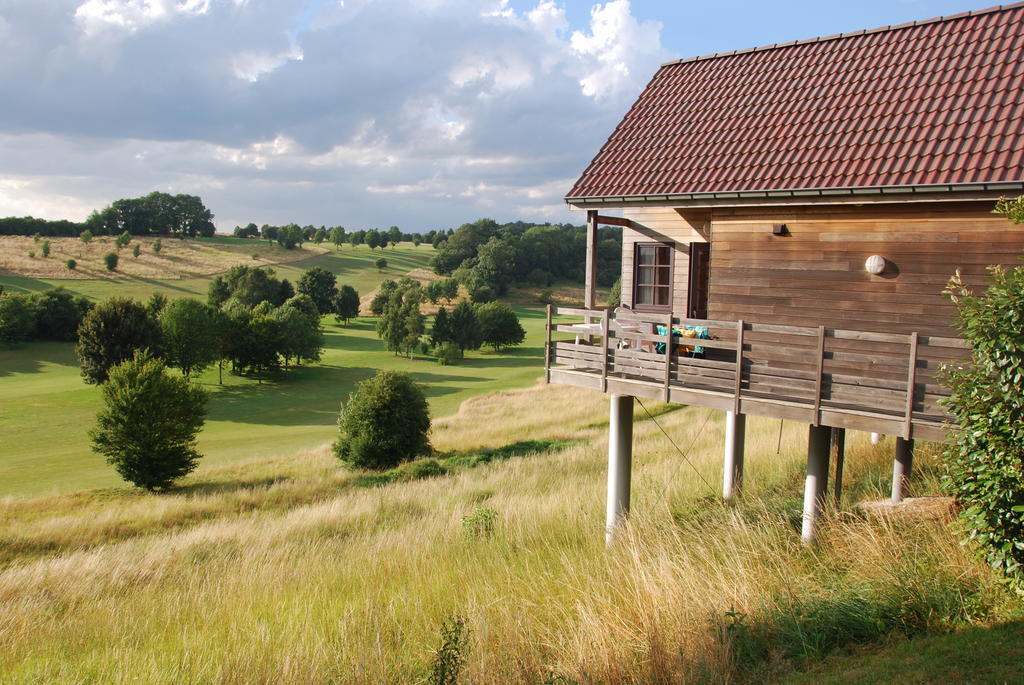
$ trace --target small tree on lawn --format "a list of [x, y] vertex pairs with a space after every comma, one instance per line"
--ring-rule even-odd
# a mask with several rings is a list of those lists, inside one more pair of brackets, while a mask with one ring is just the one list
[[298, 292], [309, 296], [313, 301], [319, 313], [324, 314], [331, 312], [333, 301], [338, 292], [335, 275], [321, 267], [312, 267], [304, 272], [298, 282]]
[[451, 327], [451, 320], [447, 309], [441, 307], [435, 315], [430, 337], [431, 345], [436, 347], [446, 342], [451, 342], [453, 338]]
[[93, 235], [91, 231], [87, 230], [84, 230], [80, 233], [79, 238], [82, 243], [87, 245], [92, 241]]
[[103, 259], [105, 266], [108, 271], [112, 272], [116, 271], [118, 265], [119, 259], [117, 253], [111, 252], [105, 255]]
[[459, 347], [460, 353], [464, 356], [466, 350], [478, 350], [482, 343], [482, 338], [479, 323], [475, 309], [469, 302], [463, 301], [456, 306], [451, 315], [451, 340]]
[[43, 258], [48, 258], [50, 254], [51, 248], [49, 240], [44, 240], [41, 245], [41, 254]]
[[360, 302], [358, 293], [351, 285], [342, 285], [339, 290], [337, 295], [334, 300], [333, 310], [337, 320], [347, 325], [350, 319], [358, 316]]
[[522, 343], [525, 338], [525, 332], [521, 325], [517, 316], [511, 308], [501, 302], [491, 302], [477, 307], [477, 316], [479, 323], [482, 343], [491, 346], [496, 352]]
[[155, 238], [152, 243], [152, 250], [157, 253], [161, 252], [162, 246], [162, 242], [160, 238]]
[[342, 406], [339, 418], [339, 437], [332, 447], [336, 456], [351, 467], [370, 469], [387, 469], [418, 456], [429, 454], [431, 450], [428, 438], [430, 418], [426, 399], [422, 390], [407, 374], [391, 371], [380, 371], [373, 378], [359, 383], [356, 390]]
[[387, 260], [384, 258], [379, 258], [375, 261], [375, 265], [379, 272], [383, 272], [382, 271], [387, 268], [388, 264]]
[[[952, 392], [945, 405], [956, 420], [951, 431], [952, 442], [945, 447], [946, 469], [944, 485], [961, 505], [959, 521], [967, 537], [975, 543], [979, 553], [991, 567], [1002, 572], [1018, 590], [1024, 590], [1024, 266], [1011, 269], [990, 266], [991, 282], [984, 294], [976, 295], [962, 282], [958, 273], [951, 279], [948, 291], [958, 308], [957, 326], [972, 350], [967, 360], [946, 370], [945, 379]], [[1024, 198], [999, 203], [996, 210], [1018, 223], [1024, 221]]]
[[162, 362], [141, 351], [131, 359], [111, 368], [109, 380], [102, 388], [103, 407], [97, 415], [96, 425], [89, 433], [95, 451], [106, 458], [126, 481], [150, 491], [169, 488], [175, 481], [193, 471], [200, 457], [196, 447], [196, 437], [205, 420], [206, 393], [186, 380], [166, 373]]
[[126, 246], [131, 242], [132, 238], [131, 234], [126, 230], [115, 239], [115, 244], [118, 250]]

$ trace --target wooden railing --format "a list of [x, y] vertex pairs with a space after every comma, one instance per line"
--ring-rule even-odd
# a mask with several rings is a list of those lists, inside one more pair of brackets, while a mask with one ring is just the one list
[[[549, 381], [758, 415], [777, 416], [819, 425], [839, 426], [931, 440], [945, 440], [944, 422], [949, 418], [939, 402], [950, 393], [935, 377], [941, 365], [963, 357], [966, 346], [959, 338], [857, 331], [820, 327], [795, 327], [740, 321], [692, 320], [672, 316], [549, 307], [544, 367]], [[709, 339], [691, 339], [672, 334], [690, 327], [707, 329]]]

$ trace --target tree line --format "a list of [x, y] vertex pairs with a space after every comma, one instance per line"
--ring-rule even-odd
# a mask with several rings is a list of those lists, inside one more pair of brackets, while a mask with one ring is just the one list
[[198, 196], [185, 194], [171, 194], [155, 191], [142, 197], [119, 199], [101, 210], [94, 210], [84, 222], [75, 222], [64, 220], [53, 221], [31, 217], [14, 217], [0, 218], [0, 235], [37, 235], [49, 237], [76, 237], [87, 231], [92, 235], [118, 235], [126, 232], [131, 235], [153, 235], [187, 237], [209, 237], [215, 234], [214, 216]]
[[[503, 303], [495, 302], [474, 304], [464, 300], [458, 303], [450, 313], [443, 305], [437, 312], [429, 336], [426, 330], [426, 318], [421, 311], [421, 304], [429, 299], [425, 288], [418, 282], [405, 277], [402, 281], [385, 280], [371, 304], [371, 311], [379, 316], [376, 327], [378, 335], [388, 350], [411, 357], [413, 351], [419, 347], [424, 353], [430, 352], [443, 364], [449, 364], [464, 356], [466, 351], [478, 349], [483, 345], [490, 345], [497, 352], [522, 343], [525, 338], [525, 332], [513, 310]], [[456, 298], [453, 293], [448, 299], [449, 304]]]
[[[481, 219], [475, 222], [465, 224], [436, 241], [437, 252], [432, 259], [431, 266], [437, 274], [452, 277], [467, 288], [475, 302], [489, 301], [506, 293], [511, 283], [526, 283], [547, 287], [560, 280], [583, 282], [585, 274], [586, 250], [586, 227], [567, 224], [533, 225], [522, 221], [500, 225], [491, 219]], [[620, 228], [600, 228], [598, 232], [597, 258], [598, 264], [598, 285], [611, 286], [621, 270], [622, 237]]]

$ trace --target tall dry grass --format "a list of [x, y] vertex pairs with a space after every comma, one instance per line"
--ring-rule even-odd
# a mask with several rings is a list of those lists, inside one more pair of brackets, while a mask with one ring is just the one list
[[[469, 469], [452, 476], [369, 489], [352, 489], [326, 452], [252, 465], [247, 487], [231, 486], [247, 477], [244, 465], [208, 478], [203, 488], [165, 496], [110, 493], [3, 503], [5, 542], [20, 528], [23, 545], [60, 538], [56, 553], [38, 549], [10, 556], [0, 573], [0, 670], [3, 682], [419, 682], [427, 679], [444, 620], [461, 614], [470, 632], [464, 682], [707, 682], [767, 678], [837, 644], [885, 639], [982, 619], [1002, 606], [998, 586], [984, 568], [968, 560], [942, 520], [863, 519], [845, 510], [828, 513], [819, 545], [808, 549], [798, 545], [799, 494], [806, 430], [787, 423], [777, 455], [778, 421], [751, 420], [748, 430], [747, 496], [737, 505], [720, 504], [693, 469], [715, 486], [720, 476], [721, 420], [709, 411], [687, 408], [656, 418], [692, 461], [693, 470], [651, 420], [638, 410], [633, 514], [619, 545], [607, 552], [602, 543], [607, 401], [598, 394], [549, 386], [471, 402], [456, 418], [439, 423], [434, 440], [444, 450], [464, 450], [529, 438], [587, 438], [565, 450]], [[848, 458], [851, 498], [881, 496], [888, 460], [884, 451], [853, 435]], [[484, 507], [495, 513], [490, 534], [464, 524]]]
[[[78, 279], [113, 278], [119, 275], [143, 278], [172, 279], [210, 275], [225, 271], [238, 263], [252, 266], [297, 261], [325, 252], [326, 248], [310, 244], [291, 250], [263, 241], [254, 241], [232, 243], [162, 238], [160, 253], [152, 250], [154, 238], [135, 236], [128, 247], [117, 250], [114, 236], [96, 236], [87, 245], [75, 237], [50, 237], [50, 257], [43, 258], [41, 252], [42, 239], [37, 243], [31, 236], [0, 236], [0, 272], [8, 272], [12, 275], [38, 278]], [[103, 259], [108, 252], [117, 252], [120, 258], [116, 273], [107, 272]], [[77, 265], [73, 271], [65, 267], [68, 259], [76, 259]], [[140, 245], [140, 257], [132, 257], [132, 246]]]

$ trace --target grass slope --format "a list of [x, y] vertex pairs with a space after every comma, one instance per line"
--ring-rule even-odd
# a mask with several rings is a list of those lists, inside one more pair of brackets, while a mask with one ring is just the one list
[[[715, 484], [721, 471], [721, 413], [689, 407], [665, 413], [660, 405], [647, 406], [703, 478], [697, 477], [641, 407], [636, 414], [633, 515], [618, 545], [606, 552], [603, 537], [607, 399], [601, 394], [555, 385], [475, 398], [435, 426], [433, 441], [440, 451], [467, 454], [525, 439], [574, 441], [557, 449], [465, 469], [437, 478], [364, 489], [321, 448], [282, 459], [241, 462], [196, 473], [175, 494], [153, 495], [122, 488], [45, 497], [0, 499], [0, 673], [8, 683], [51, 682], [426, 682], [446, 622], [461, 615], [467, 630], [462, 683], [776, 681], [846, 649], [885, 646], [961, 629], [978, 653], [1008, 642], [1004, 632], [975, 630], [1020, 614], [1019, 600], [1007, 596], [984, 566], [968, 559], [944, 519], [864, 519], [847, 510], [826, 516], [818, 546], [799, 545], [799, 513], [806, 426], [785, 423], [781, 453], [775, 454], [779, 422], [751, 417], [747, 427], [747, 495], [735, 505], [722, 505], [701, 478]], [[863, 433], [849, 435], [846, 502], [885, 496], [892, 441], [873, 448]], [[936, 459], [922, 451], [912, 486], [920, 495], [936, 486]], [[1018, 681], [1020, 670], [1006, 664], [1007, 680]], [[902, 681], [899, 661], [886, 677]], [[869, 664], [845, 661], [851, 670]]]
[[[528, 338], [523, 346], [501, 356], [477, 351], [459, 365], [444, 367], [422, 358], [404, 359], [385, 351], [375, 334], [373, 318], [359, 319], [344, 327], [325, 316], [326, 349], [321, 363], [283, 373], [275, 381], [258, 384], [255, 380], [224, 375], [224, 386], [218, 385], [216, 369], [207, 371], [199, 380], [211, 391], [208, 420], [199, 440], [205, 468], [233, 460], [280, 455], [317, 446], [333, 438], [339, 405], [357, 383], [381, 369], [409, 371], [416, 380], [425, 384], [434, 416], [454, 413], [462, 401], [479, 394], [533, 384], [540, 373], [543, 344], [543, 313], [538, 308], [518, 307]], [[0, 349], [0, 435], [21, 437], [6, 444], [0, 457], [0, 495], [114, 486], [119, 482], [111, 468], [89, 450], [87, 432], [99, 407], [99, 390], [81, 382], [72, 344], [32, 343], [13, 349]], [[433, 250], [428, 244], [415, 247], [408, 243], [373, 252], [364, 246], [330, 248], [295, 262], [272, 265], [277, 274], [296, 283], [303, 271], [314, 266], [325, 268], [365, 296], [385, 278], [395, 278], [426, 267]], [[122, 275], [112, 279], [66, 280], [0, 277], [0, 285], [16, 290], [37, 291], [59, 285], [97, 300], [116, 295], [144, 299], [157, 290], [170, 297], [205, 297], [210, 277], [169, 280], [136, 278]], [[262, 244], [230, 237], [188, 241], [186, 246], [201, 245], [209, 249], [252, 250]], [[373, 264], [383, 254], [389, 265], [381, 273]], [[290, 258], [300, 253], [279, 250]], [[164, 240], [166, 246], [182, 241]]]
[[[542, 367], [544, 319], [542, 309], [521, 307], [517, 310], [528, 336], [523, 346], [498, 356], [485, 351], [471, 352], [462, 363], [446, 367], [418, 356], [408, 360], [385, 350], [376, 335], [374, 318], [360, 318], [344, 328], [331, 317], [324, 317], [326, 348], [321, 362], [282, 373], [276, 380], [260, 384], [252, 379], [224, 374], [224, 386], [217, 385], [217, 369], [210, 369], [199, 380], [211, 393], [206, 424], [200, 436], [199, 449], [204, 456], [200, 470], [233, 460], [280, 455], [315, 447], [334, 438], [340, 402], [354, 389], [356, 383], [384, 368], [405, 371], [424, 385], [434, 416], [454, 413], [461, 402], [476, 395], [534, 384]], [[117, 485], [120, 479], [102, 459], [90, 451], [87, 432], [101, 403], [99, 388], [82, 383], [71, 344], [41, 343], [0, 351], [0, 435], [13, 436], [0, 455], [0, 494], [22, 494]]]

